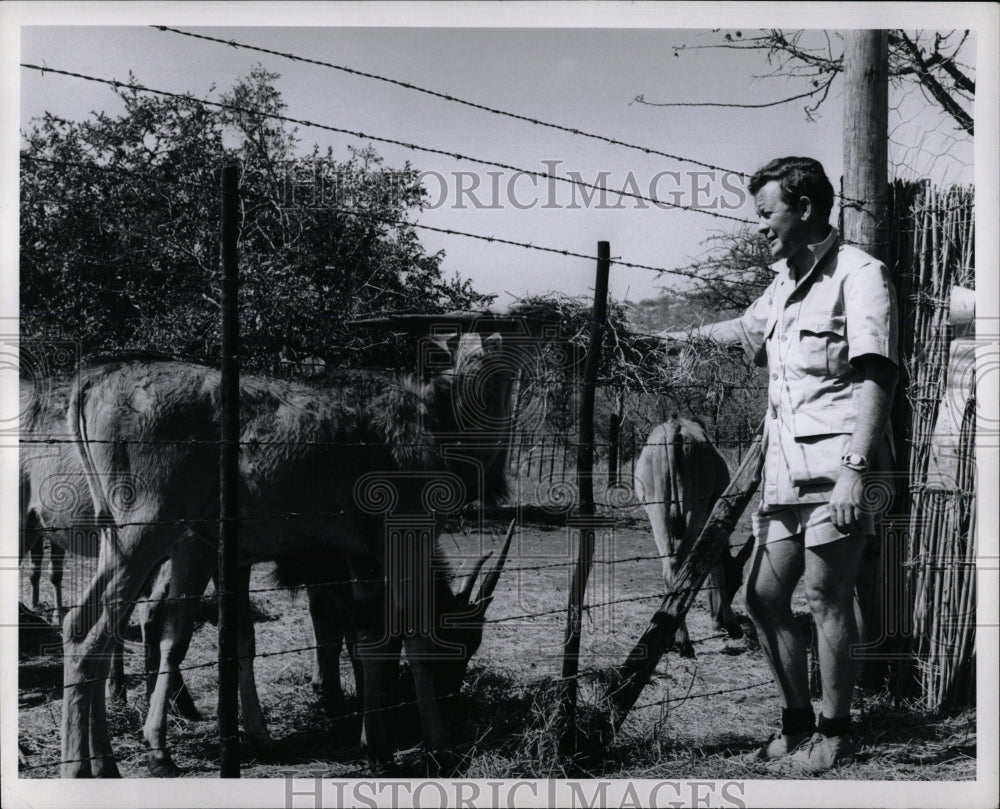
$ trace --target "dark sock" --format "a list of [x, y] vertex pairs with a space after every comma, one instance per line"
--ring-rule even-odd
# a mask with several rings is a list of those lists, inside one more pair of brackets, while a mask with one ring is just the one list
[[829, 737], [849, 735], [851, 728], [851, 716], [849, 715], [830, 719], [821, 714], [819, 720], [817, 730], [825, 736]]
[[786, 736], [796, 734], [813, 733], [816, 728], [815, 720], [815, 716], [811, 707], [803, 708], [786, 708], [782, 709], [782, 734]]

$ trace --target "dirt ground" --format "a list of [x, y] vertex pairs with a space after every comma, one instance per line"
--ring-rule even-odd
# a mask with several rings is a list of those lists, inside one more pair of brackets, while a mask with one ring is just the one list
[[[566, 604], [578, 537], [568, 529], [526, 524], [520, 528], [488, 618], [483, 644], [472, 662], [464, 690], [445, 711], [455, 738], [469, 752], [464, 771], [470, 777], [545, 777], [571, 774], [626, 778], [767, 778], [767, 773], [742, 763], [741, 756], [775, 729], [779, 714], [776, 692], [752, 632], [734, 641], [711, 628], [703, 594], [689, 614], [688, 625], [698, 655], [693, 660], [667, 653], [604, 761], [573, 761], [557, 755], [551, 731], [553, 680], [560, 675]], [[251, 585], [258, 610], [256, 676], [266, 716], [279, 748], [274, 761], [258, 761], [245, 751], [243, 774], [248, 777], [306, 776], [359, 777], [369, 772], [358, 751], [360, 721], [356, 713], [334, 724], [328, 720], [310, 686], [312, 651], [289, 651], [314, 644], [304, 594], [273, 589], [270, 565], [256, 567]], [[600, 671], [623, 661], [646, 626], [663, 590], [658, 561], [647, 558], [656, 552], [647, 525], [639, 520], [599, 535], [588, 593], [581, 652], [580, 713], [585, 718], [599, 685]], [[947, 718], [934, 717], [882, 695], [866, 694], [855, 701], [857, 762], [826, 777], [856, 780], [959, 780], [976, 778], [976, 728], [974, 711]], [[22, 660], [19, 687], [22, 777], [58, 778], [61, 668], [57, 657]], [[169, 740], [175, 760], [187, 777], [214, 777], [217, 773], [215, 626], [200, 626], [185, 662], [185, 677], [204, 718], [199, 722], [170, 718]], [[108, 709], [118, 763], [125, 778], [147, 776], [141, 730], [146, 702], [141, 678], [142, 656], [140, 644], [130, 641], [126, 666], [131, 676], [127, 706]], [[482, 536], [469, 525], [443, 535], [442, 544], [458, 566], [501, 541], [504, 525], [488, 525]], [[73, 559], [67, 577], [67, 604], [79, 596], [94, 561]], [[342, 677], [351, 712], [357, 711], [350, 665], [343, 659]], [[27, 571], [23, 568], [21, 601], [29, 602]], [[52, 599], [47, 581], [43, 581], [43, 598]], [[742, 592], [733, 605], [743, 613]], [[732, 540], [747, 536], [744, 525]]]

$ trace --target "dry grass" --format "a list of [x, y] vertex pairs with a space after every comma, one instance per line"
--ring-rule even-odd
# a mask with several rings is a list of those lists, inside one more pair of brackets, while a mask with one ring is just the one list
[[[461, 770], [472, 778], [554, 777], [765, 778], [738, 758], [772, 731], [778, 715], [777, 700], [762, 656], [751, 635], [734, 641], [716, 634], [699, 599], [687, 623], [699, 656], [692, 661], [667, 654], [621, 730], [600, 757], [591, 750], [572, 756], [559, 749], [564, 724], [556, 710], [566, 601], [576, 546], [576, 536], [562, 528], [525, 527], [520, 532], [491, 610], [482, 647], [472, 663], [463, 691], [444, 708], [456, 744], [467, 754]], [[361, 777], [369, 772], [357, 749], [360, 728], [349, 665], [341, 666], [350, 715], [334, 724], [325, 716], [309, 685], [312, 663], [309, 651], [261, 657], [255, 669], [268, 724], [279, 744], [273, 760], [263, 762], [244, 751], [245, 777], [314, 776]], [[622, 661], [648, 623], [662, 589], [656, 560], [609, 564], [610, 560], [648, 555], [654, 550], [647, 529], [641, 525], [599, 535], [588, 600], [591, 605], [620, 598], [638, 599], [588, 610], [584, 623], [578, 708], [582, 726], [601, 728], [601, 674]], [[975, 778], [975, 716], [972, 711], [944, 719], [881, 696], [865, 698], [856, 709], [858, 761], [828, 777], [858, 780], [958, 780]], [[59, 662], [33, 659], [21, 668], [19, 734], [29, 768], [23, 777], [56, 777], [59, 754]], [[218, 758], [215, 716], [215, 669], [211, 667], [190, 669], [185, 674], [204, 721], [170, 720], [169, 740], [177, 762], [188, 777], [216, 777]], [[131, 678], [128, 707], [110, 710], [109, 719], [119, 765], [125, 777], [145, 777], [145, 752], [140, 733], [146, 704], [140, 679], [141, 649], [130, 641], [127, 668]], [[278, 591], [257, 594], [259, 611], [275, 619], [257, 625], [257, 651], [268, 653], [312, 643], [305, 599]], [[476, 531], [458, 530], [444, 537], [444, 547], [458, 559], [478, 556], [480, 541]], [[214, 626], [204, 625], [196, 634], [185, 665], [213, 661], [216, 654]], [[416, 745], [418, 721], [411, 705], [392, 719], [401, 749]], [[399, 774], [420, 775], [418, 755], [400, 755]], [[271, 587], [266, 566], [254, 572], [253, 588]], [[488, 528], [482, 544], [491, 548], [501, 530]], [[551, 614], [529, 618], [517, 617], [551, 610]]]

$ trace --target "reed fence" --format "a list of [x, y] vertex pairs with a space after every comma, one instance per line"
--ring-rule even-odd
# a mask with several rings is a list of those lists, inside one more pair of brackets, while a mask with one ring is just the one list
[[974, 343], [955, 341], [950, 319], [952, 287], [974, 288], [974, 189], [962, 187], [938, 188], [926, 183], [906, 184], [898, 182], [892, 187], [893, 223], [890, 251], [899, 295], [903, 376], [894, 414], [898, 469], [908, 485], [896, 487], [896, 525], [904, 529], [895, 534], [894, 558], [903, 559], [901, 603], [888, 603], [887, 608], [905, 613], [900, 636], [916, 665], [902, 667], [905, 678], [913, 672], [924, 705], [931, 710], [957, 709], [972, 704], [975, 698], [976, 509], [975, 446], [976, 409]]

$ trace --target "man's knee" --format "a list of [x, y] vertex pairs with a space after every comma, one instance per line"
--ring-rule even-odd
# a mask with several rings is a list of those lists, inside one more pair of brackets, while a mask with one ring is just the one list
[[781, 593], [777, 592], [772, 588], [762, 583], [756, 577], [751, 576], [746, 583], [744, 599], [747, 612], [754, 621], [759, 623], [766, 620], [777, 612], [788, 607]]
[[810, 611], [816, 620], [821, 620], [828, 616], [837, 616], [853, 610], [853, 586], [848, 586], [840, 580], [822, 581], [806, 581], [803, 594]]

